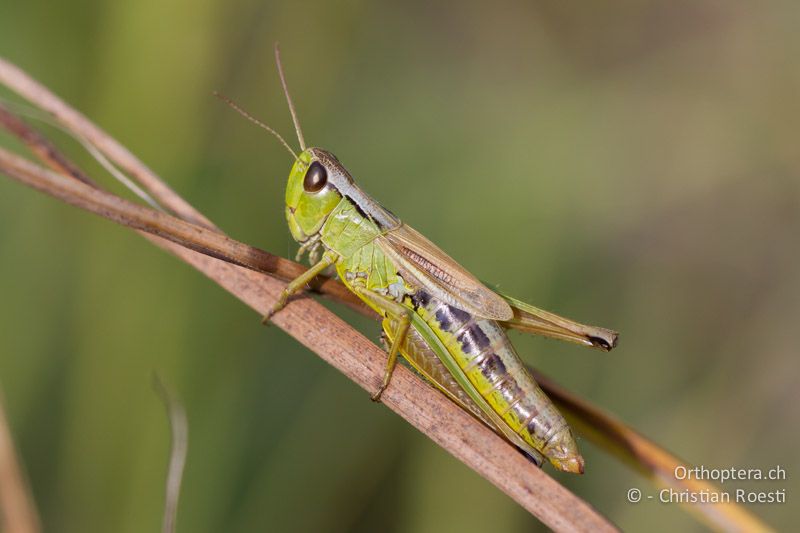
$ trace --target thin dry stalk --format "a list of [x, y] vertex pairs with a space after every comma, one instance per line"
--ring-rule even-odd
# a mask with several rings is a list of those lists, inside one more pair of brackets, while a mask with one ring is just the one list
[[153, 381], [153, 387], [163, 403], [167, 413], [171, 434], [171, 440], [168, 469], [165, 491], [165, 502], [162, 525], [162, 533], [174, 533], [176, 529], [178, 506], [184, 469], [188, 450], [188, 420], [184, 407], [164, 384], [158, 376], [154, 374]]
[[0, 515], [2, 515], [2, 531], [9, 533], [38, 533], [40, 529], [40, 524], [34, 503], [18, 460], [4, 408], [2, 394], [0, 394]]
[[162, 199], [162, 203], [183, 219], [209, 227], [214, 227], [212, 223], [175, 192], [162, 180], [127, 149], [80, 113], [64, 103], [60, 98], [43, 86], [14, 64], [0, 57], [0, 82], [22, 96], [42, 110], [52, 115], [55, 120], [79, 138], [88, 141], [135, 178], [153, 197]]

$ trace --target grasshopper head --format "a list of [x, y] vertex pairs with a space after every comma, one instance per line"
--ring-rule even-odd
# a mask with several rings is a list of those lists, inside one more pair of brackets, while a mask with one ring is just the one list
[[290, 172], [286, 192], [286, 217], [293, 238], [301, 243], [319, 232], [330, 213], [342, 199], [342, 195], [333, 184], [333, 177], [344, 176], [346, 172], [330, 153], [314, 148], [310, 148], [303, 151], [296, 160]]
[[[286, 192], [286, 216], [291, 233], [295, 240], [302, 243], [320, 232], [328, 216], [345, 197], [381, 228], [393, 227], [400, 224], [396, 218], [356, 187], [351, 176], [333, 154], [319, 148], [307, 148], [296, 111], [289, 93], [280, 58], [280, 51], [276, 42], [275, 49], [275, 57], [281, 82], [302, 152], [297, 156], [285, 140], [273, 129], [263, 124], [259, 123], [276, 137], [296, 159], [290, 172]], [[256, 122], [252, 117], [247, 117]]]

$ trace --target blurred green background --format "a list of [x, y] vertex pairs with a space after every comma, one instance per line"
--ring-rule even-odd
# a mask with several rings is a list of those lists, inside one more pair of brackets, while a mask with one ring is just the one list
[[[513, 336], [525, 359], [692, 463], [715, 467], [786, 467], [788, 481], [736, 484], [753, 490], [787, 489], [788, 504], [749, 506], [774, 526], [797, 524], [799, 418], [797, 329], [800, 316], [800, 63], [800, 6], [794, 1], [622, 1], [588, 5], [557, 2], [282, 2], [202, 0], [77, 1], [0, 0], [0, 54], [17, 63], [114, 135], [231, 235], [288, 257], [296, 250], [283, 221], [283, 189], [291, 161], [281, 146], [211, 96], [219, 89], [292, 139], [292, 129], [272, 58], [272, 43], [280, 40], [289, 81], [309, 143], [334, 151], [364, 188], [480, 276], [543, 308], [622, 331], [619, 350], [604, 354], [545, 340]], [[530, 531], [544, 528], [507, 498], [276, 328], [262, 328], [256, 315], [196, 272], [125, 230], [0, 178], [0, 381], [15, 436], [47, 531], [156, 531], [160, 526], [169, 434], [163, 408], [150, 386], [155, 369], [185, 402], [190, 424], [189, 452], [178, 531]], [[625, 529], [658, 531], [701, 529], [678, 505], [625, 502], [628, 487], [650, 488], [646, 482], [582, 439], [588, 472], [582, 477], [552, 474]], [[340, 309], [340, 313], [377, 340], [377, 326]], [[62, 146], [82, 163], [88, 160], [74, 142], [56, 134]], [[97, 178], [111, 182], [95, 165], [87, 164]], [[19, 147], [2, 133], [0, 145]]]

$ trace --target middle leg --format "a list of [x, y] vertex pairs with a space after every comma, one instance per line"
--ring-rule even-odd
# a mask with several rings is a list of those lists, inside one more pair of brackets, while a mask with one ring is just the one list
[[397, 363], [398, 356], [400, 352], [400, 348], [406, 337], [411, 323], [411, 315], [412, 311], [394, 300], [388, 297], [359, 286], [355, 286], [354, 289], [361, 297], [369, 301], [384, 312], [386, 318], [395, 318], [397, 322], [397, 326], [391, 335], [392, 341], [389, 347], [387, 363], [382, 383], [378, 390], [371, 397], [372, 401], [379, 402], [382, 394], [388, 386]]

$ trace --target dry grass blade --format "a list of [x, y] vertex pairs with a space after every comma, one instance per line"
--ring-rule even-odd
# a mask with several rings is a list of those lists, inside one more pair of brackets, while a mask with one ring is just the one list
[[5, 413], [2, 395], [0, 395], [0, 511], [2, 531], [9, 533], [36, 533], [41, 530], [37, 513], [21, 468], [20, 468], [7, 419]]
[[40, 159], [46, 161], [53, 169], [70, 176], [92, 187], [97, 188], [96, 184], [75, 165], [64, 157], [49, 140], [31, 128], [20, 118], [0, 104], [0, 124], [26, 144], [31, 151]]
[[134, 156], [130, 151], [77, 111], [65, 104], [62, 100], [15, 65], [0, 57], [0, 82], [25, 98], [42, 110], [48, 112], [62, 126], [93, 145], [137, 180], [152, 196], [163, 200], [168, 199], [164, 204], [180, 217], [197, 224], [212, 227], [212, 223], [169, 187], [151, 170]]

